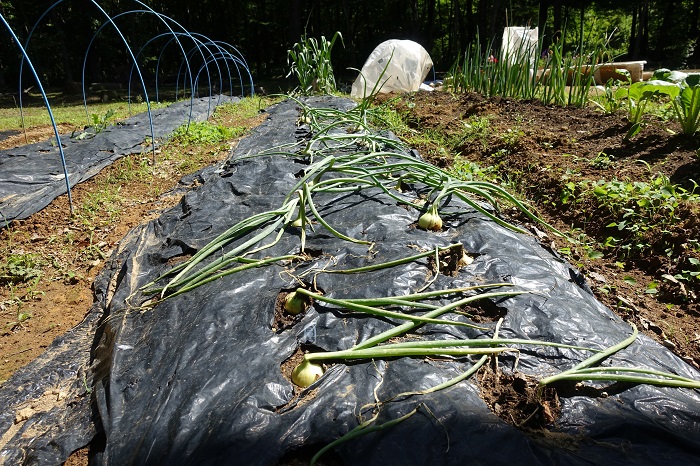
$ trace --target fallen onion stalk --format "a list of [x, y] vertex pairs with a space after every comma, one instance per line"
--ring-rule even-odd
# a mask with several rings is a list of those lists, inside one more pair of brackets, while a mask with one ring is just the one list
[[323, 361], [345, 359], [345, 360], [368, 359], [375, 359], [405, 357], [451, 356], [489, 355], [507, 352], [516, 352], [519, 350], [512, 348], [501, 348], [485, 347], [467, 348], [420, 347], [384, 348], [386, 346], [381, 346], [364, 349], [353, 349], [337, 351], [309, 353], [304, 356], [305, 361]]
[[[372, 265], [348, 269], [321, 270], [319, 273], [338, 273], [342, 274], [363, 273], [392, 267], [412, 262], [431, 255], [435, 253], [435, 250], [431, 250], [421, 253], [403, 258]], [[445, 247], [436, 247], [437, 251], [441, 252], [448, 251], [455, 248], [464, 246], [460, 243], [456, 243]]]
[[357, 346], [347, 350], [310, 353], [304, 356], [305, 361], [322, 361], [343, 359], [347, 360], [362, 359], [375, 359], [401, 357], [432, 356], [460, 356], [480, 354], [485, 355], [499, 354], [505, 352], [520, 352], [514, 347], [496, 347], [496, 345], [518, 345], [545, 346], [586, 351], [598, 351], [590, 348], [537, 340], [494, 338], [485, 339], [457, 340], [427, 340], [380, 345], [358, 350]]
[[167, 290], [173, 287], [183, 287], [201, 280], [208, 275], [213, 274], [220, 269], [227, 266], [232, 263], [237, 261], [239, 254], [264, 239], [284, 224], [284, 218], [278, 217], [273, 223], [265, 227], [261, 232], [199, 270], [188, 276], [185, 274], [191, 270], [199, 263], [214, 252], [209, 248], [206, 255], [196, 255], [188, 261], [188, 265], [173, 278], [162, 290], [161, 295], [164, 296]]
[[[454, 309], [481, 299], [492, 298], [502, 298], [515, 296], [528, 293], [527, 291], [513, 291], [511, 292], [504, 291], [500, 292], [484, 293], [458, 300], [433, 310], [423, 315], [424, 318], [436, 318]], [[409, 332], [421, 324], [412, 322], [408, 322], [383, 332], [369, 339], [354, 346], [352, 350], [358, 350], [372, 347], [390, 339]]]
[[[610, 367], [590, 367], [598, 364], [609, 357], [632, 344], [636, 340], [638, 333], [637, 327], [631, 323], [633, 331], [628, 338], [617, 344], [612, 346], [585, 360], [570, 369], [549, 377], [540, 380], [539, 385], [541, 391], [547, 385], [564, 380], [582, 381], [589, 380], [599, 380], [679, 388], [700, 389], [700, 381], [665, 372], [642, 368]], [[629, 375], [631, 374], [643, 374], [641, 375]]]
[[404, 421], [417, 413], [420, 405], [408, 413], [396, 419], [391, 420], [381, 424], [372, 426], [372, 425], [377, 419], [380, 413], [377, 413], [370, 419], [361, 423], [356, 427], [346, 434], [325, 446], [313, 456], [309, 464], [310, 466], [314, 466], [323, 454], [340, 444], [344, 443], [360, 436], [392, 427], [397, 424]]
[[427, 341], [417, 341], [394, 343], [382, 345], [375, 348], [399, 349], [404, 348], [420, 348], [425, 347], [429, 348], [470, 347], [484, 347], [496, 345], [524, 345], [552, 347], [592, 352], [597, 353], [601, 351], [587, 347], [552, 342], [541, 340], [535, 340], [512, 338], [499, 338], [495, 337], [488, 339], [466, 339]]
[[205, 284], [235, 273], [272, 264], [279, 264], [287, 261], [300, 260], [305, 259], [301, 256], [293, 255], [280, 256], [262, 259], [253, 259], [242, 257], [237, 257], [230, 259], [229, 263], [240, 263], [245, 264], [240, 266], [217, 272], [213, 272], [208, 275], [200, 274], [194, 276], [182, 286], [176, 290], [164, 296], [165, 289], [157, 288], [149, 288], [145, 292], [154, 293], [161, 293], [161, 299], [172, 298]]
[[370, 241], [361, 240], [349, 237], [341, 233], [336, 230], [330, 225], [325, 221], [316, 208], [314, 203], [311, 197], [310, 189], [308, 185], [304, 185], [304, 190], [306, 197], [307, 203], [317, 221], [323, 225], [326, 229], [339, 238], [351, 242], [361, 244], [365, 244], [369, 245], [373, 243]]
[[359, 304], [340, 299], [334, 299], [302, 288], [298, 288], [296, 293], [306, 296], [312, 299], [334, 305], [346, 310], [368, 314], [379, 317], [406, 320], [416, 323], [424, 324], [428, 323], [461, 326], [485, 330], [485, 328], [470, 323], [437, 319], [398, 312], [391, 311], [363, 304]]
[[[513, 283], [504, 282], [502, 283], [484, 284], [458, 288], [439, 290], [387, 297], [365, 298], [348, 298], [346, 301], [362, 304], [366, 304], [370, 302], [380, 305], [388, 304], [392, 302], [400, 301], [404, 306], [404, 302], [413, 306], [419, 307], [427, 304], [414, 302], [418, 300], [428, 298], [438, 297], [486, 288], [507, 287], [513, 286]], [[428, 305], [432, 307], [433, 305]], [[438, 306], [433, 306], [437, 308]]]

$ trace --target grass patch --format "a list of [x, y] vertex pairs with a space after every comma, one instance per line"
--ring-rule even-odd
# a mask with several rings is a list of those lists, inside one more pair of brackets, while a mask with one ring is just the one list
[[207, 121], [186, 124], [177, 129], [173, 134], [173, 140], [179, 143], [188, 145], [193, 144], [215, 144], [241, 135], [245, 130], [245, 128], [231, 128], [218, 124], [214, 124]]
[[[97, 103], [88, 105], [89, 120], [86, 115], [85, 108], [81, 105], [59, 105], [51, 107], [56, 123], [67, 124], [80, 128], [87, 126], [92, 126], [104, 116], [110, 114], [110, 121], [114, 122], [124, 120], [134, 115], [147, 111], [147, 103], [132, 103], [130, 110], [127, 102], [112, 102], [108, 103]], [[23, 110], [25, 127], [31, 127], [51, 124], [48, 112], [45, 106], [25, 106]], [[0, 108], [0, 131], [22, 129], [22, 122], [19, 108]], [[166, 107], [171, 103], [165, 102], [155, 103], [151, 102], [151, 110]]]

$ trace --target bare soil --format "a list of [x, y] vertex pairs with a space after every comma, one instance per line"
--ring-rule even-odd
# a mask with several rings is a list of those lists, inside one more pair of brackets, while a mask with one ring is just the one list
[[[53, 125], [41, 125], [32, 128], [28, 128], [26, 132], [14, 131], [7, 131], [0, 133], [0, 150], [16, 147], [25, 144], [31, 144], [45, 140], [54, 134]], [[57, 128], [60, 134], [68, 134], [76, 128], [69, 124], [57, 124]]]
[[480, 379], [482, 397], [492, 411], [507, 422], [523, 430], [535, 433], [544, 430], [548, 425], [552, 425], [560, 415], [561, 407], [556, 389], [552, 387], [539, 388], [537, 380], [522, 373], [518, 372], [511, 374], [489, 368], [485, 371]]

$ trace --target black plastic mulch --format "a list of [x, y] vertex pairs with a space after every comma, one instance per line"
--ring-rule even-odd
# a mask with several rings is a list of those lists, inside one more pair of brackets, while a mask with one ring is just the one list
[[[264, 267], [234, 274], [168, 300], [145, 312], [136, 311], [128, 304], [142, 300], [139, 288], [240, 220], [279, 205], [304, 164], [274, 155], [243, 160], [239, 157], [297, 140], [297, 104], [285, 102], [270, 109], [270, 118], [238, 146], [228, 164], [203, 170], [197, 177], [201, 185], [184, 196], [179, 205], [127, 235], [95, 284], [96, 301], [85, 323], [50, 348], [45, 359], [20, 371], [0, 389], [0, 432], [5, 432], [0, 457], [12, 463], [60, 464], [72, 450], [92, 440], [94, 464], [296, 464], [357, 426], [362, 407], [407, 391], [425, 390], [470, 368], [475, 359], [405, 358], [335, 364], [299, 398], [279, 367], [301, 346], [328, 351], [347, 348], [394, 325], [391, 321], [348, 314], [317, 302], [291, 329], [273, 330], [275, 304], [280, 290], [295, 287], [304, 271], [326, 268], [347, 268], [403, 257], [460, 241], [476, 260], [454, 276], [440, 275], [432, 288], [447, 288], [506, 281], [530, 293], [491, 302], [505, 314], [500, 336], [552, 341], [603, 349], [626, 339], [631, 328], [594, 298], [583, 277], [564, 260], [553, 255], [532, 236], [512, 232], [454, 201], [444, 214], [445, 230], [437, 234], [415, 228], [418, 211], [404, 208], [378, 190], [319, 196], [316, 202], [327, 221], [347, 235], [375, 242], [373, 248], [340, 240], [317, 225], [306, 244], [320, 256], [303, 264]], [[696, 390], [586, 383], [606, 397], [575, 390], [561, 396], [562, 414], [546, 432], [534, 436], [509, 425], [491, 412], [478, 393], [483, 389], [478, 376], [447, 389], [428, 394], [398, 398], [381, 406], [377, 424], [395, 419], [418, 407], [420, 411], [403, 422], [336, 447], [330, 454], [336, 464], [388, 465], [399, 464], [693, 464], [700, 455], [700, 393]], [[423, 260], [358, 275], [317, 274], [316, 285], [331, 297], [371, 297], [406, 294], [420, 288], [430, 277], [428, 261]], [[700, 379], [700, 374], [665, 348], [642, 335], [635, 343], [611, 357], [604, 365], [646, 367]], [[591, 355], [582, 351], [522, 346], [517, 369], [537, 379], [569, 368]], [[496, 323], [489, 322], [487, 331], [443, 325], [425, 325], [417, 332], [423, 339], [489, 338]], [[17, 412], [59, 385], [67, 395], [48, 409], [14, 425]], [[298, 230], [290, 229], [266, 255], [296, 253], [299, 246]], [[512, 370], [516, 357], [504, 355], [499, 358], [502, 370]], [[347, 106], [347, 100], [321, 99], [317, 105]]]

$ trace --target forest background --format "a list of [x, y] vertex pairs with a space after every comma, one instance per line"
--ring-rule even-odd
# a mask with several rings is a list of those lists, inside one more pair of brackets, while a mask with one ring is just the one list
[[[350, 75], [348, 67], [359, 68], [375, 46], [386, 39], [395, 38], [416, 40], [428, 50], [438, 71], [446, 71], [478, 37], [484, 46], [490, 39], [498, 47], [504, 26], [538, 26], [544, 50], [554, 41], [564, 40], [568, 51], [576, 53], [582, 43], [586, 49], [605, 47], [608, 58], [618, 60], [647, 60], [647, 67], [700, 68], [699, 26], [700, 0], [624, 0], [543, 0], [539, 1], [469, 0], [378, 0], [259, 0], [255, 1], [189, 0], [144, 0], [143, 4], [175, 20], [187, 30], [235, 45], [245, 57], [255, 80], [284, 77], [287, 65], [287, 51], [305, 32], [309, 37], [332, 36], [337, 30], [342, 33], [343, 43], [335, 47], [333, 60], [336, 73]], [[28, 52], [46, 87], [72, 89], [81, 79], [85, 50], [105, 18], [91, 0], [0, 0], [0, 13], [23, 43], [42, 14], [52, 5], [57, 5], [38, 25], [32, 37]], [[96, 38], [86, 63], [86, 79], [90, 82], [127, 82], [132, 62], [118, 35], [105, 29]], [[166, 30], [154, 15], [140, 13], [121, 16], [115, 21], [132, 47], [138, 49], [150, 39]], [[0, 91], [13, 91], [18, 77], [20, 50], [5, 30], [0, 37]], [[175, 80], [183, 58], [171, 46], [160, 62], [160, 79]], [[111, 16], [130, 10], [144, 10], [136, 0], [98, 0], [98, 4]], [[146, 50], [139, 65], [152, 80], [163, 44], [155, 41]]]

